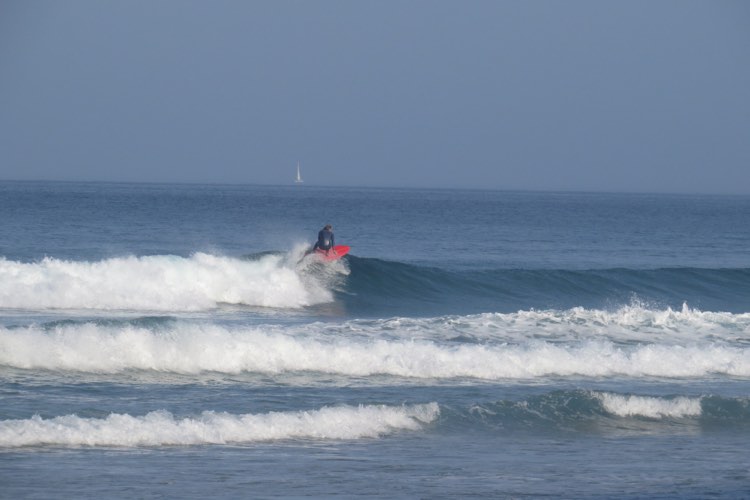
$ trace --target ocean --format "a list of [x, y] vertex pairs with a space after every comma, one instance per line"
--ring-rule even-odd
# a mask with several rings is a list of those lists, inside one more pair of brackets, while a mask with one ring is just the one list
[[[334, 188], [301, 185], [285, 186], [0, 182], [0, 498], [203, 498], [326, 497], [439, 498], [737, 498], [750, 495], [750, 197], [728, 196]], [[351, 254], [336, 262], [324, 263], [303, 256], [325, 223], [333, 224], [337, 243], [351, 245]]]

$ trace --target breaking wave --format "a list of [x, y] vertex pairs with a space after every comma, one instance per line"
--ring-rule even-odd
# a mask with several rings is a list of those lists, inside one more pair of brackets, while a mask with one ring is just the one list
[[[297, 265], [301, 250], [287, 254], [266, 254], [254, 259], [241, 259], [198, 253], [188, 257], [165, 255], [115, 258], [94, 262], [82, 262], [46, 258], [38, 262], [24, 263], [0, 258], [0, 307], [5, 308], [38, 310], [49, 309], [89, 309], [155, 311], [195, 311], [210, 310], [223, 303], [278, 308], [296, 308], [333, 301], [329, 274], [308, 272], [305, 267]], [[340, 266], [337, 270], [346, 273], [346, 269]]]
[[450, 434], [491, 430], [502, 433], [530, 432], [534, 433], [573, 432], [614, 434], [671, 433], [695, 432], [699, 429], [736, 432], [750, 428], [750, 400], [742, 397], [723, 397], [707, 395], [641, 395], [585, 390], [558, 390], [524, 399], [479, 403], [464, 407], [443, 406], [435, 402], [425, 404], [336, 406], [310, 410], [296, 410], [241, 414], [213, 411], [177, 416], [166, 410], [153, 411], [142, 415], [115, 413], [100, 418], [84, 417], [73, 414], [46, 418], [36, 415], [26, 419], [0, 420], [0, 449], [45, 446], [80, 447], [141, 447], [246, 444], [280, 441], [319, 441], [373, 439], [405, 432], [425, 431], [430, 425], [434, 432]]
[[492, 311], [508, 312], [535, 309], [607, 308], [632, 302], [634, 297], [657, 308], [676, 307], [686, 301], [703, 310], [741, 312], [747, 311], [746, 297], [750, 296], [750, 269], [707, 269], [685, 268], [644, 270], [627, 269], [573, 270], [528, 269], [453, 270], [352, 256], [327, 266], [317, 266], [301, 259], [305, 247], [301, 246], [288, 252], [265, 252], [244, 259], [200, 253], [187, 257], [164, 255], [120, 257], [91, 262], [50, 258], [28, 263], [0, 258], [0, 308], [27, 310], [65, 309], [80, 310], [182, 311], [207, 311], [223, 304], [295, 309], [338, 301], [345, 313], [355, 317], [426, 316], [441, 314], [468, 314]]
[[237, 415], [221, 412], [206, 411], [196, 416], [178, 418], [166, 411], [154, 411], [142, 416], [123, 414], [112, 414], [105, 418], [84, 418], [74, 415], [69, 415], [46, 419], [36, 416], [28, 419], [0, 421], [0, 448], [10, 448], [49, 445], [58, 446], [127, 447], [249, 443], [283, 440], [347, 440], [378, 437], [400, 431], [415, 431], [439, 418], [439, 408], [435, 402], [421, 405], [397, 406], [371, 405], [328, 407], [310, 411], [273, 412], [263, 414], [247, 414]]
[[701, 377], [710, 375], [750, 377], [750, 314], [705, 313], [684, 307], [682, 311], [655, 311], [632, 306], [613, 312], [579, 309], [563, 311], [524, 311], [512, 314], [489, 314], [427, 318], [395, 318], [387, 320], [353, 320], [335, 324], [269, 325], [235, 326], [185, 320], [153, 319], [54, 322], [47, 324], [0, 328], [0, 365], [13, 368], [96, 373], [118, 373], [128, 371], [148, 371], [193, 374], [204, 372], [278, 374], [308, 372], [363, 377], [379, 375], [432, 379], [473, 378], [486, 380], [531, 379], [542, 377]]

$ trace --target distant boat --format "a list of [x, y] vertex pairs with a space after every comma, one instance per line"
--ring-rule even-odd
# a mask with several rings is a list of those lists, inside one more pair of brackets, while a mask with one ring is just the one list
[[297, 171], [296, 176], [295, 183], [302, 183], [304, 182], [302, 178], [301, 178], [299, 162], [297, 164]]

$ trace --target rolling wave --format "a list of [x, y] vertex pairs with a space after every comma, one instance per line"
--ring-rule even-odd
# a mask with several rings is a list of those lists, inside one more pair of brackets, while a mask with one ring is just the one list
[[576, 432], [614, 435], [627, 434], [696, 432], [700, 430], [735, 431], [750, 429], [750, 399], [743, 397], [724, 397], [708, 395], [674, 395], [658, 396], [586, 390], [559, 390], [518, 400], [503, 400], [458, 407], [431, 402], [426, 404], [337, 406], [308, 410], [293, 410], [253, 414], [234, 414], [225, 412], [207, 411], [178, 417], [166, 410], [152, 411], [140, 416], [114, 412], [103, 418], [83, 417], [74, 414], [45, 418], [36, 415], [29, 418], [0, 420], [0, 449], [43, 446], [84, 447], [137, 447], [248, 444], [278, 441], [325, 441], [381, 438], [403, 432], [425, 431], [429, 425], [433, 432], [453, 434], [464, 432], [496, 432], [511, 435], [521, 432], [541, 433], [560, 432]]
[[421, 405], [389, 406], [379, 405], [326, 407], [318, 410], [236, 415], [222, 412], [206, 411], [197, 416], [178, 418], [166, 411], [154, 411], [142, 416], [123, 414], [112, 414], [105, 418], [85, 418], [69, 415], [47, 419], [36, 416], [28, 419], [0, 421], [0, 448], [11, 448], [48, 445], [59, 446], [124, 447], [191, 445], [265, 442], [283, 440], [347, 440], [378, 437], [400, 431], [416, 431], [438, 418], [439, 408], [435, 402]]
[[530, 379], [545, 377], [699, 377], [711, 375], [750, 377], [750, 315], [697, 312], [686, 307], [679, 311], [655, 311], [633, 307], [613, 312], [579, 309], [564, 311], [526, 311], [510, 314], [487, 314], [430, 318], [395, 318], [388, 320], [354, 320], [336, 324], [230, 326], [183, 320], [133, 320], [89, 322], [66, 321], [48, 324], [0, 328], [0, 365], [13, 368], [114, 374], [129, 371], [146, 371], [194, 374], [203, 372], [280, 374], [304, 372], [331, 374], [350, 377], [386, 376], [431, 379], [472, 378], [487, 380]]
[[187, 257], [164, 255], [114, 258], [93, 262], [68, 261], [51, 258], [29, 263], [0, 259], [0, 308], [26, 310], [64, 309], [81, 310], [121, 310], [175, 312], [212, 310], [223, 304], [289, 309], [301, 309], [339, 301], [344, 313], [354, 317], [423, 316], [442, 314], [467, 314], [491, 311], [508, 312], [533, 309], [609, 308], [633, 302], [634, 297], [654, 307], [678, 307], [685, 302], [706, 311], [744, 312], [749, 310], [750, 269], [709, 269], [687, 268], [641, 270], [628, 269], [572, 270], [533, 269], [455, 270], [350, 256], [332, 265], [318, 266], [300, 260], [303, 252], [301, 247], [286, 253], [268, 252], [248, 258], [236, 258], [200, 253]]

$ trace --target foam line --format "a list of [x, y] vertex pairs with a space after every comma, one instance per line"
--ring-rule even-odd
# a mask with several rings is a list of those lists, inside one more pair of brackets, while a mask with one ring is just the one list
[[133, 416], [126, 414], [112, 414], [103, 419], [86, 418], [70, 415], [46, 419], [36, 416], [29, 419], [0, 421], [0, 447], [5, 448], [46, 445], [65, 446], [113, 446], [122, 447], [248, 443], [291, 439], [344, 440], [378, 437], [400, 431], [415, 431], [438, 418], [440, 411], [436, 402], [419, 405], [397, 406], [370, 405], [329, 407], [311, 411], [279, 412], [237, 415], [220, 412], [206, 411], [195, 417], [177, 418], [167, 411], [155, 411], [142, 416]]
[[193, 374], [209, 371], [233, 374], [245, 372], [272, 374], [311, 372], [363, 377], [381, 374], [403, 377], [426, 378], [454, 378], [469, 377], [489, 380], [518, 379], [552, 376], [700, 377], [712, 374], [750, 377], [750, 348], [744, 344], [732, 345], [722, 342], [705, 342], [688, 345], [652, 343], [648, 344], [635, 343], [628, 345], [605, 339], [558, 342], [532, 339], [519, 343], [494, 342], [460, 343], [402, 338], [379, 339], [330, 335], [314, 330], [305, 334], [278, 327], [266, 327], [231, 329], [220, 325], [177, 322], [174, 327], [154, 330], [133, 325], [111, 326], [92, 324], [63, 324], [47, 330], [39, 327], [0, 329], [0, 365], [16, 368], [99, 373], [115, 373], [136, 370]]
[[628, 342], [654, 342], [683, 344], [703, 339], [732, 341], [750, 339], [750, 313], [735, 314], [726, 312], [706, 312], [691, 308], [685, 303], [681, 309], [651, 309], [635, 303], [611, 311], [578, 307], [565, 310], [528, 310], [511, 313], [488, 313], [472, 315], [429, 318], [397, 318], [375, 321], [354, 321], [344, 327], [341, 331], [365, 332], [369, 329], [389, 332], [394, 331], [408, 332], [411, 338], [451, 338], [459, 335], [469, 339], [482, 340], [523, 341], [530, 338], [574, 341], [584, 339], [610, 339]]

